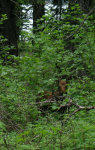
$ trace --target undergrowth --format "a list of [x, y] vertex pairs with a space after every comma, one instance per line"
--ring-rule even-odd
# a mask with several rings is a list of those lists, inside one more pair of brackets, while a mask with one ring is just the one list
[[[89, 17], [88, 20], [84, 20], [85, 16], [81, 11], [77, 17], [76, 14], [79, 9], [78, 5], [74, 6], [76, 7], [72, 7], [72, 11], [67, 10], [63, 16], [62, 20], [60, 21], [57, 20], [50, 15], [44, 16], [45, 24], [39, 26], [39, 32], [33, 38], [33, 45], [30, 38], [26, 42], [25, 48], [30, 51], [23, 56], [14, 57], [14, 63], [10, 62], [3, 63], [3, 60], [0, 61], [0, 75], [1, 73], [0, 82], [0, 150], [67, 150], [95, 150], [95, 110], [93, 109], [88, 110], [84, 109], [74, 113], [77, 107], [74, 105], [62, 110], [63, 111], [58, 111], [62, 105], [67, 105], [71, 99], [75, 104], [85, 107], [94, 106], [95, 104], [95, 34], [92, 16]], [[62, 99], [54, 99], [55, 101], [51, 103], [43, 103], [47, 100], [37, 97], [46, 91], [56, 91], [58, 87], [57, 82], [60, 78], [66, 80], [67, 84], [67, 89]], [[84, 22], [84, 25], [80, 27], [81, 22]], [[31, 37], [33, 33], [29, 33], [29, 37]], [[75, 114], [71, 116], [71, 114]]]

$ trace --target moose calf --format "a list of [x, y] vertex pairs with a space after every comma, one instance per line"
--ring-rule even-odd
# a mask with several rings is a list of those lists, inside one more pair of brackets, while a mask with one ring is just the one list
[[58, 91], [52, 92], [46, 91], [45, 90], [43, 95], [42, 98], [47, 99], [52, 99], [53, 97], [57, 97], [62, 95], [62, 94], [66, 93], [66, 88], [67, 84], [65, 80], [59, 80], [58, 87]]

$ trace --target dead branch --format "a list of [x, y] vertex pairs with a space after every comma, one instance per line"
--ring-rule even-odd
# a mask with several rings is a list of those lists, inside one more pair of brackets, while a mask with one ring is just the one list
[[9, 0], [16, 5], [19, 5], [19, 3], [13, 0]]
[[64, 120], [62, 124], [66, 123], [69, 119], [70, 118], [78, 112], [82, 110], [84, 110], [88, 111], [92, 109], [95, 109], [95, 106], [82, 106], [75, 103], [70, 99], [68, 103], [64, 105], [61, 105], [59, 109], [57, 110], [59, 111], [63, 109], [61, 108], [65, 109], [64, 108], [72, 107], [70, 106], [74, 106], [78, 109], [75, 110]]
[[[56, 111], [64, 110], [64, 108], [70, 108], [71, 106], [75, 106], [77, 109], [73, 112], [72, 113], [71, 115], [70, 113], [70, 117], [76, 113], [81, 110], [87, 110], [88, 111], [92, 109], [95, 109], [95, 106], [82, 106], [78, 104], [73, 102], [71, 98], [68, 103], [64, 105], [61, 105], [60, 108], [59, 107]], [[42, 101], [38, 102], [36, 102], [37, 105], [42, 104], [42, 105], [48, 103], [54, 103], [58, 102], [54, 99], [56, 98], [52, 98], [45, 101], [40, 102]], [[61, 97], [62, 99], [62, 96]], [[64, 99], [64, 96], [63, 97]]]
[[72, 99], [70, 99], [68, 103], [64, 105], [61, 105], [59, 109], [58, 110], [62, 109], [63, 107], [63, 109], [67, 107], [69, 107], [73, 105], [78, 108], [76, 109], [78, 110], [76, 110], [72, 113], [74, 114], [79, 111], [82, 110], [88, 110], [95, 109], [95, 106], [82, 106], [77, 104], [72, 101]]
[[40, 102], [36, 102], [36, 104], [42, 104], [49, 103], [53, 103], [57, 101], [50, 99], [49, 100]]

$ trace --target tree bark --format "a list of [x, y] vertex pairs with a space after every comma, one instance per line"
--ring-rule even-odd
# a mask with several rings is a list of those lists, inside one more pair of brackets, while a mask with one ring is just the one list
[[73, 3], [78, 3], [80, 6], [81, 10], [82, 10], [86, 13], [88, 13], [93, 6], [94, 6], [95, 2], [94, 0], [69, 0], [69, 5], [71, 3], [75, 4]]
[[[45, 7], [44, 9], [45, 4], [45, 0], [42, 0], [42, 2], [38, 0], [37, 0], [33, 2], [33, 22], [34, 34], [37, 30], [37, 20], [42, 18], [42, 17], [45, 13]], [[40, 25], [42, 22], [43, 21], [40, 21]], [[35, 29], [36, 29], [36, 30], [35, 31]]]
[[14, 48], [9, 50], [9, 53], [13, 55], [17, 55], [16, 56], [18, 55], [18, 50], [17, 46], [18, 36], [19, 38], [17, 31], [17, 27], [16, 22], [17, 24], [16, 8], [16, 4], [14, 3], [10, 0], [0, 0], [0, 19], [2, 14], [6, 14], [8, 19], [3, 22], [4, 23], [0, 25], [0, 34], [4, 36], [4, 37], [8, 39], [7, 43], [6, 41], [6, 46], [7, 44], [10, 48], [10, 46], [14, 46]]

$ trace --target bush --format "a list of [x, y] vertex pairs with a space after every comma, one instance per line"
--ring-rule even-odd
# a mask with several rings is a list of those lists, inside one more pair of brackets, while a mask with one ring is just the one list
[[[88, 20], [83, 21], [85, 16], [81, 11], [77, 18], [76, 13], [79, 9], [78, 5], [75, 6], [70, 9], [73, 11], [67, 10], [63, 15], [62, 20], [57, 20], [53, 17], [51, 15], [44, 17], [46, 23], [41, 26], [39, 24], [39, 32], [33, 38], [34, 42], [32, 45], [29, 39], [32, 35], [31, 33], [24, 37], [28, 39], [25, 46], [29, 48], [29, 54], [28, 51], [24, 57], [24, 55], [16, 57], [14, 57], [14, 63], [6, 63], [5, 67], [2, 64], [2, 59], [0, 62], [0, 73], [1, 75], [0, 82], [0, 138], [1, 136], [0, 145], [1, 149], [19, 149], [17, 150], [40, 149], [48, 150], [51, 149], [60, 150], [67, 149], [65, 150], [78, 149], [94, 149], [95, 145], [94, 138], [95, 133], [94, 132], [95, 128], [93, 124], [95, 123], [95, 110], [91, 109], [87, 110], [87, 107], [94, 106], [95, 94], [94, 68], [95, 64], [95, 59], [94, 28], [91, 19], [92, 16], [88, 18]], [[43, 102], [41, 105], [37, 102], [38, 95], [45, 92], [43, 91], [55, 91], [59, 88], [57, 83], [59, 79], [66, 79], [67, 85], [67, 93], [63, 95], [63, 99], [55, 99], [54, 103], [47, 103], [45, 108], [48, 108], [47, 111], [42, 112], [42, 108], [44, 104], [45, 99], [43, 98], [39, 99], [38, 101]], [[76, 110], [80, 107], [77, 106], [85, 107], [84, 109]], [[84, 21], [84, 25], [83, 27], [79, 25]], [[72, 100], [72, 104], [71, 106], [70, 100]]]

